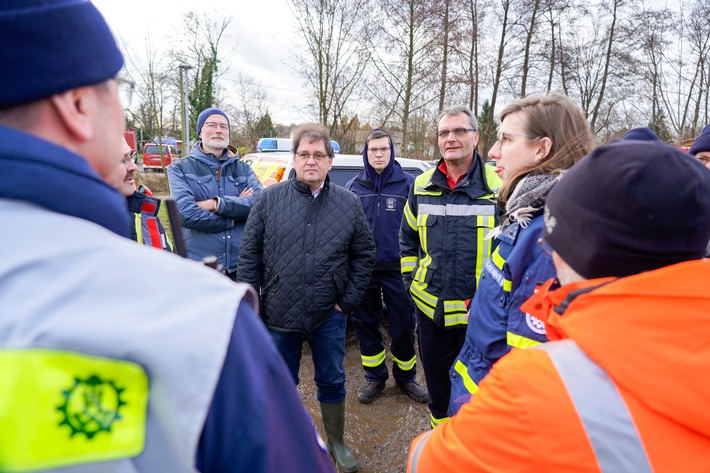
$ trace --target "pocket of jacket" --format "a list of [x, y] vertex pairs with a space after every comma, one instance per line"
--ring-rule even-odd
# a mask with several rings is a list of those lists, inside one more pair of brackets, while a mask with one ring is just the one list
[[197, 200], [204, 200], [212, 198], [217, 195], [217, 189], [215, 177], [210, 175], [202, 176], [191, 174], [187, 174], [186, 177], [190, 182], [190, 186]]
[[246, 189], [247, 185], [247, 176], [239, 176], [235, 177], [230, 175], [226, 176], [225, 191], [225, 195], [235, 196], [239, 196], [242, 191]]

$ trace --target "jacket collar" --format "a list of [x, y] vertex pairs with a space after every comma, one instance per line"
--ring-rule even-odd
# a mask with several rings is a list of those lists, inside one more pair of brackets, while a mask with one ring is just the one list
[[29, 202], [55, 212], [90, 221], [124, 237], [129, 237], [129, 223], [125, 197], [101, 179], [84, 158], [62, 147], [18, 130], [0, 126], [0, 197]]
[[212, 168], [221, 167], [239, 158], [236, 156], [229, 156], [229, 151], [226, 147], [221, 157], [219, 158], [213, 154], [208, 154], [203, 151], [201, 147], [201, 141], [194, 144], [190, 152], [190, 156], [206, 164]]
[[[493, 192], [488, 185], [484, 175], [485, 171], [483, 167], [485, 165], [479, 153], [474, 149], [473, 163], [460, 182], [456, 186], [453, 191], [457, 191], [461, 190], [467, 193], [473, 200], [484, 195], [493, 194]], [[446, 176], [439, 168], [444, 159], [442, 157], [435, 166], [431, 178], [425, 187], [436, 187], [450, 190], [446, 180]]]

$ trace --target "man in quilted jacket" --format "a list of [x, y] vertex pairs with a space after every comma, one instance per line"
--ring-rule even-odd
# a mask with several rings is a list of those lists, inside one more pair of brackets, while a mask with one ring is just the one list
[[352, 472], [358, 469], [357, 461], [343, 441], [344, 425], [345, 376], [344, 361], [346, 315], [357, 307], [368, 285], [375, 262], [375, 245], [359, 199], [352, 193], [330, 182], [328, 174], [332, 164], [333, 150], [328, 132], [319, 125], [304, 125], [295, 132], [292, 148], [296, 177], [264, 189], [255, 202], [246, 224], [237, 269], [237, 280], [250, 283], [261, 295], [261, 315], [297, 384], [303, 342], [308, 341], [314, 362], [316, 382], [328, 447], [341, 471]]

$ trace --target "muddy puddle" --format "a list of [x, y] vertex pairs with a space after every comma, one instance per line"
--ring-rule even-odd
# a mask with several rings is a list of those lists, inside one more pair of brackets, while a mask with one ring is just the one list
[[[390, 374], [386, 389], [373, 403], [366, 405], [357, 402], [357, 393], [365, 383], [356, 336], [352, 328], [348, 327], [346, 342], [345, 366], [346, 370], [346, 419], [345, 434], [346, 440], [359, 462], [361, 473], [398, 473], [406, 471], [406, 462], [410, 444], [414, 437], [429, 428], [430, 424], [429, 412], [426, 404], [415, 403], [396, 386]], [[309, 347], [305, 344], [299, 377], [301, 381], [298, 390], [305, 405], [311, 414], [321, 435], [325, 438], [313, 375], [313, 368]], [[423, 373], [418, 365], [417, 380], [425, 386]], [[389, 350], [386, 357], [391, 372], [391, 360]]]

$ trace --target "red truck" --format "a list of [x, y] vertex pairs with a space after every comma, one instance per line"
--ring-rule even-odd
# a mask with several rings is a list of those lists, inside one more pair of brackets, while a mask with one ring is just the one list
[[124, 131], [124, 137], [131, 149], [131, 153], [132, 155], [136, 153], [137, 151], [137, 142], [138, 144], [136, 132], [134, 129], [129, 129]]

